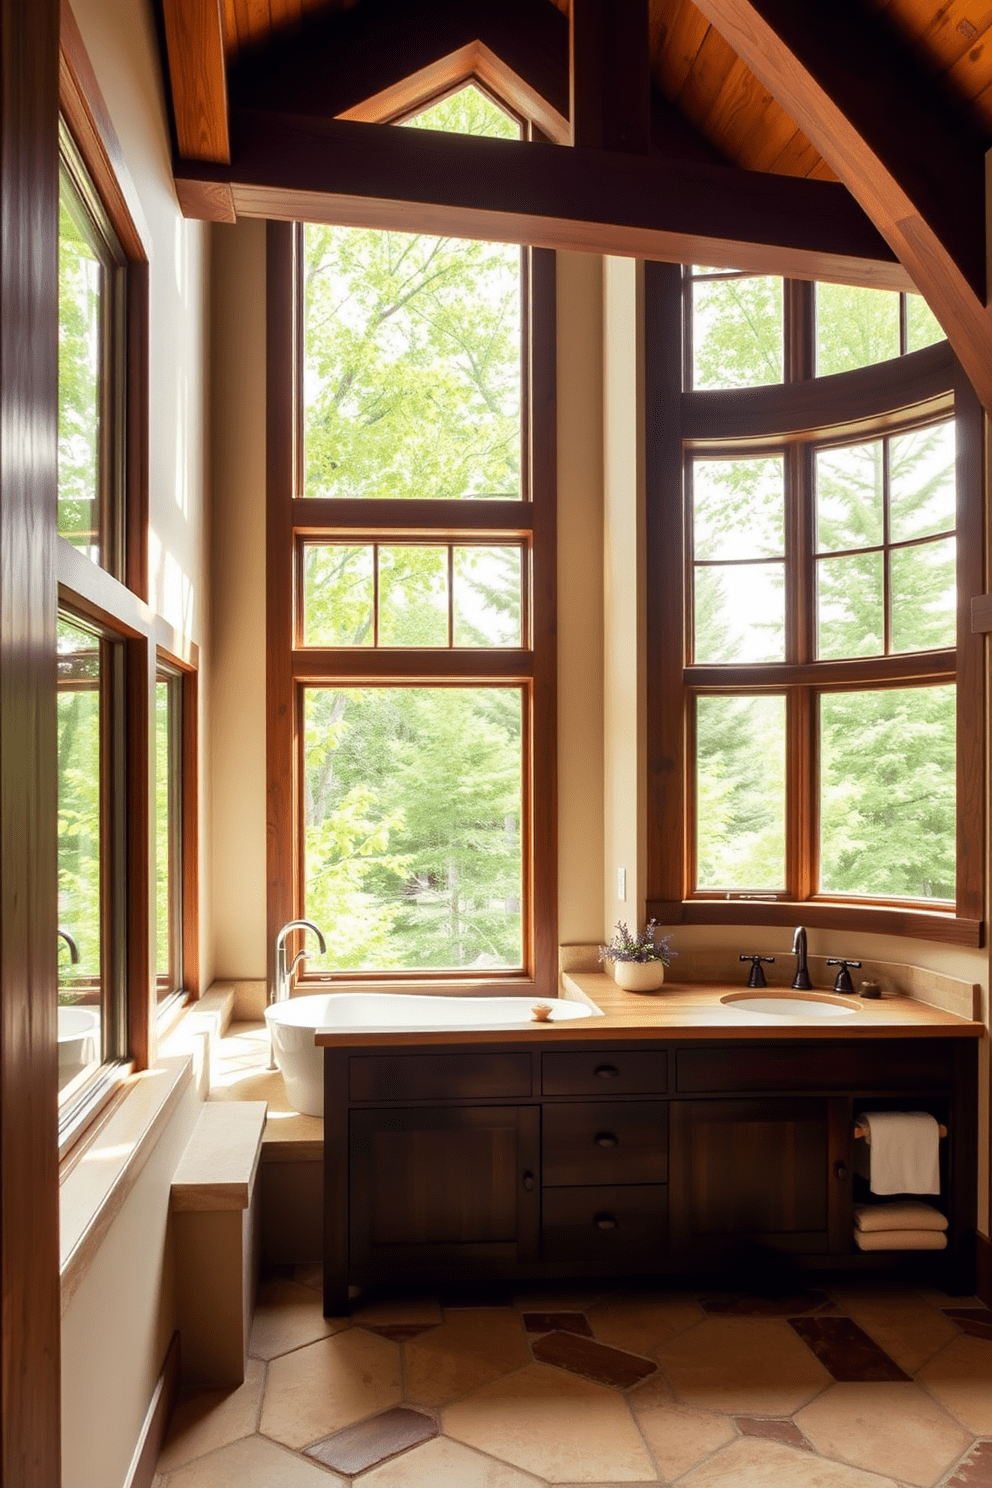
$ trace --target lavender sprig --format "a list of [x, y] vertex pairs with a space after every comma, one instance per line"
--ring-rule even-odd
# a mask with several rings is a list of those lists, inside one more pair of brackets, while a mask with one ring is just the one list
[[599, 960], [613, 962], [659, 962], [667, 967], [678, 954], [671, 946], [671, 934], [656, 938], [657, 921], [652, 918], [642, 931], [631, 934], [625, 922], [617, 922], [616, 932], [608, 944], [599, 947]]

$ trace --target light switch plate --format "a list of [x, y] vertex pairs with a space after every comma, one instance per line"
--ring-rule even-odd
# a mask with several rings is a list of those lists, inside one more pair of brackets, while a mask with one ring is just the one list
[[626, 899], [626, 870], [620, 866], [617, 870], [617, 899], [623, 903]]

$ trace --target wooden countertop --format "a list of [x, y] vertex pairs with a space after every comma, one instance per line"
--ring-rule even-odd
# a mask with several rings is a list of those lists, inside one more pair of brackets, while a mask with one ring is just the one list
[[[604, 1015], [552, 1024], [535, 1022], [522, 1027], [488, 1029], [476, 1027], [439, 1029], [355, 1028], [317, 1032], [316, 1044], [340, 1048], [397, 1048], [433, 1045], [516, 1044], [538, 1039], [567, 1043], [660, 1039], [668, 1041], [717, 1041], [832, 1040], [887, 1038], [979, 1038], [986, 1032], [983, 1023], [966, 1019], [905, 996], [889, 994], [874, 1002], [855, 997], [839, 999], [858, 1009], [848, 1018], [756, 1014], [720, 1001], [724, 996], [748, 991], [739, 984], [696, 984], [669, 982], [656, 994], [625, 993], [606, 973], [573, 973], [562, 974], [564, 1000], [592, 1002]], [[780, 988], [771, 988], [753, 995], [788, 996]], [[832, 994], [817, 991], [812, 995], [833, 1000]]]

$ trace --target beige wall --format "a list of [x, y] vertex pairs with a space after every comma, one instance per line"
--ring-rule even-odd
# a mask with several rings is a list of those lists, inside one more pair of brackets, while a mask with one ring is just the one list
[[[645, 897], [645, 675], [644, 546], [645, 454], [643, 347], [643, 264], [631, 259], [605, 259], [603, 280], [604, 454], [603, 533], [604, 639], [603, 709], [604, 719], [604, 887], [603, 926], [611, 927], [620, 919], [633, 926], [642, 922]], [[625, 876], [622, 894], [617, 874]]]
[[214, 228], [212, 247], [212, 544], [214, 555], [211, 602], [212, 658], [210, 671], [212, 779], [213, 783], [210, 876], [212, 888], [216, 977], [225, 981], [266, 977], [265, 530], [265, 225], [261, 221]]
[[[138, 194], [150, 237], [149, 575], [151, 605], [172, 627], [201, 648], [201, 669], [208, 662], [206, 500], [206, 401], [208, 282], [208, 228], [181, 218], [172, 183], [170, 148], [152, 8], [148, 0], [72, 0], [73, 10]], [[123, 1484], [175, 1323], [168, 1216], [171, 1176], [195, 1119], [198, 1099], [191, 1091], [181, 1101], [65, 1313], [62, 1331], [63, 1488], [117, 1488]], [[213, 978], [205, 819], [201, 825], [201, 963], [205, 984]], [[210, 791], [203, 752], [200, 783], [201, 811]], [[200, 739], [208, 739], [209, 711], [202, 707]]]
[[176, 1323], [172, 1240], [169, 1207], [171, 1178], [192, 1131], [201, 1104], [194, 1087], [190, 1083], [62, 1318], [62, 1488], [123, 1488], [143, 1423]]
[[557, 375], [558, 431], [558, 861], [559, 939], [564, 943], [599, 941], [603, 914], [603, 780], [604, 758], [602, 669], [604, 637], [603, 580], [602, 260], [594, 255], [559, 253], [557, 267], [558, 341]]

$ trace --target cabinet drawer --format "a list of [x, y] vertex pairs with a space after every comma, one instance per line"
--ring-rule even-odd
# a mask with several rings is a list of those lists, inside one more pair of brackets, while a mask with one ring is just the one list
[[651, 1262], [667, 1250], [668, 1190], [665, 1185], [616, 1186], [600, 1185], [587, 1187], [567, 1187], [546, 1189], [543, 1194], [542, 1253], [546, 1260], [579, 1260], [606, 1267], [629, 1260]]
[[600, 1095], [608, 1097], [615, 1094], [659, 1094], [667, 1092], [667, 1054], [665, 1050], [645, 1051], [607, 1050], [582, 1052], [549, 1052], [542, 1055], [542, 1090], [545, 1095]]
[[677, 1053], [676, 1082], [679, 1094], [693, 1094], [814, 1090], [837, 1091], [931, 1090], [947, 1085], [952, 1078], [951, 1052], [936, 1040], [882, 1043], [878, 1041], [845, 1044], [737, 1044], [733, 1046], [680, 1049]]
[[349, 1094], [353, 1101], [400, 1101], [442, 1099], [528, 1098], [532, 1093], [531, 1057], [528, 1053], [352, 1056], [349, 1061]]
[[544, 1108], [542, 1131], [542, 1177], [545, 1186], [644, 1184], [666, 1183], [668, 1174], [668, 1108], [663, 1102], [629, 1101], [550, 1105]]

